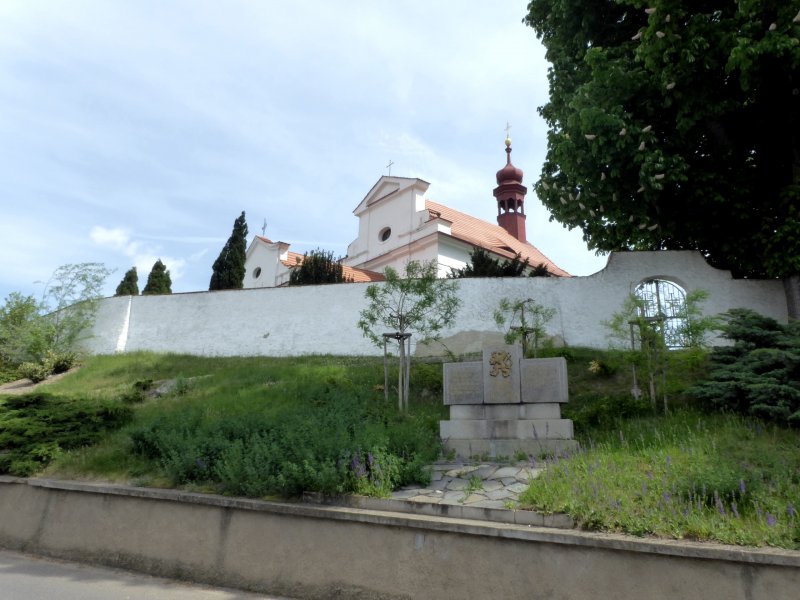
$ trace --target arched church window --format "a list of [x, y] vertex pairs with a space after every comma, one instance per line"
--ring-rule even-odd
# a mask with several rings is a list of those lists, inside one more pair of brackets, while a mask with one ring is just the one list
[[260, 277], [262, 271], [261, 267], [256, 267], [253, 272], [253, 278], [256, 279]]
[[386, 241], [390, 238], [391, 234], [391, 228], [389, 227], [384, 227], [379, 233], [379, 239], [382, 243]]
[[686, 300], [685, 290], [674, 282], [661, 279], [648, 279], [639, 284], [634, 293], [642, 301], [641, 308], [643, 315], [663, 337], [665, 344], [668, 348], [682, 348], [688, 345], [686, 334], [687, 329]]

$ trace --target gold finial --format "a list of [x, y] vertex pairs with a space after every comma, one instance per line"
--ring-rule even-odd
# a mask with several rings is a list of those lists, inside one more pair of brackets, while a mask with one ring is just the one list
[[505, 129], [506, 133], [505, 146], [510, 147], [512, 142], [511, 141], [510, 137], [509, 132], [511, 128], [510, 123], [509, 125], [508, 121]]

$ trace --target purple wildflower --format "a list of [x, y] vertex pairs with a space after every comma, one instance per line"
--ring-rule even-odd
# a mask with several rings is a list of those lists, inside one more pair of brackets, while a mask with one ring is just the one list
[[734, 516], [734, 517], [738, 519], [740, 515], [739, 515], [736, 502], [732, 500], [731, 505], [731, 510]]
[[792, 503], [789, 503], [787, 507], [787, 514], [789, 518], [794, 519], [797, 514], [797, 512]]
[[776, 525], [777, 521], [776, 517], [770, 513], [768, 511], [766, 514], [766, 522], [768, 526], [772, 527]]
[[665, 504], [669, 504], [671, 499], [670, 495], [669, 493], [665, 491], [662, 496], [662, 498]]
[[726, 514], [724, 506], [720, 497], [717, 491], [714, 492], [715, 503], [718, 510], [720, 514], [724, 516]]
[[739, 484], [739, 488], [740, 494], [744, 495], [746, 491], [746, 488], [745, 483], [743, 479], [740, 479]]

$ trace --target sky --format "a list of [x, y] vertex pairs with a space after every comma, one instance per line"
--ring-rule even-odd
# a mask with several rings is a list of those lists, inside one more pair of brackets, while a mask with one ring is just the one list
[[[292, 251], [303, 252], [319, 247], [343, 256], [358, 232], [353, 210], [382, 175], [390, 174], [427, 180], [429, 199], [496, 223], [495, 172], [505, 164], [504, 141], [509, 122], [514, 165], [523, 169], [528, 190], [539, 175], [546, 153], [546, 125], [536, 109], [548, 101], [547, 63], [534, 31], [521, 23], [528, 0], [477, 1], [294, 0], [290, 2], [248, 0], [0, 0], [0, 300], [13, 291], [40, 296], [53, 270], [67, 263], [100, 262], [112, 270], [104, 294], [111, 295], [127, 269], [136, 265], [141, 289], [154, 262], [160, 258], [171, 272], [173, 293], [207, 290], [213, 263], [232, 230], [234, 220], [245, 210], [251, 240], [266, 222], [266, 237], [291, 243]], [[555, 223], [531, 190], [526, 198], [527, 238], [559, 266], [578, 276], [602, 270], [607, 259], [588, 251], [580, 233]]]

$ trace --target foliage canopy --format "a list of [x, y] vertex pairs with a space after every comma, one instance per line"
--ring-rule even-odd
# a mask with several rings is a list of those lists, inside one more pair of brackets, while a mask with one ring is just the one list
[[370, 285], [365, 292], [370, 305], [360, 313], [359, 327], [365, 336], [378, 346], [383, 345], [382, 332], [388, 330], [403, 333], [414, 331], [419, 337], [418, 343], [437, 339], [444, 328], [452, 324], [460, 307], [461, 302], [457, 295], [458, 283], [450, 279], [438, 279], [437, 274], [437, 266], [434, 261], [423, 263], [411, 260], [406, 266], [403, 278], [391, 266], [385, 269], [386, 281], [380, 284]]
[[305, 254], [302, 262], [291, 270], [289, 285], [305, 285], [352, 282], [352, 278], [346, 277], [343, 273], [343, 267], [340, 259], [334, 258], [333, 253], [319, 248]]
[[549, 62], [550, 100], [538, 110], [548, 123], [548, 155], [535, 190], [554, 218], [570, 228], [580, 227], [590, 248], [605, 251], [627, 249], [697, 249], [704, 253], [715, 267], [730, 269], [738, 276], [782, 276], [800, 273], [800, 107], [797, 75], [800, 64], [800, 20], [796, 3], [773, 0], [722, 1], [663, 0], [646, 3], [641, 0], [531, 0], [525, 21], [543, 42]]
[[456, 278], [485, 277], [518, 277], [526, 275], [526, 271], [530, 268], [528, 276], [549, 276], [547, 269], [543, 263], [531, 268], [527, 258], [523, 261], [520, 254], [516, 254], [511, 260], [494, 259], [487, 250], [475, 246], [470, 255], [470, 263], [461, 269], [453, 269], [451, 277]]

